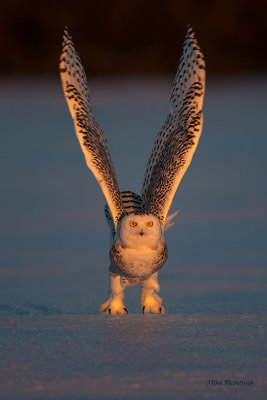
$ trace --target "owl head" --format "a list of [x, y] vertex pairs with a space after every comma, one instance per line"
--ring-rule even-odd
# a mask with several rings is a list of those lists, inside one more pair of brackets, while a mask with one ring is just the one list
[[158, 217], [145, 211], [137, 211], [128, 214], [122, 217], [118, 224], [117, 231], [117, 239], [122, 247], [126, 248], [130, 248], [147, 247], [152, 249], [156, 249], [164, 240], [163, 236], [163, 232], [161, 223]]

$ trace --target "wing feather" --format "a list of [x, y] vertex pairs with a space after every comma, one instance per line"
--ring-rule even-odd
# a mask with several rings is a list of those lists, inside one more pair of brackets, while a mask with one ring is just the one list
[[88, 167], [96, 178], [102, 190], [110, 209], [115, 225], [124, 210], [116, 177], [112, 161], [109, 152], [106, 138], [103, 132], [94, 120], [91, 105], [86, 75], [79, 56], [75, 50], [74, 45], [70, 36], [67, 28], [65, 28], [63, 39], [63, 47], [60, 59], [60, 73], [65, 97], [72, 117], [74, 121], [75, 130]]
[[164, 222], [166, 218], [174, 196], [180, 182], [187, 169], [190, 164], [201, 134], [202, 126], [202, 108], [205, 85], [205, 62], [191, 26], [189, 26], [187, 32], [179, 65], [173, 85], [170, 99], [171, 107], [171, 111], [158, 135], [151, 155], [147, 167], [144, 182], [141, 194], [144, 202], [144, 206], [151, 212], [155, 214]]

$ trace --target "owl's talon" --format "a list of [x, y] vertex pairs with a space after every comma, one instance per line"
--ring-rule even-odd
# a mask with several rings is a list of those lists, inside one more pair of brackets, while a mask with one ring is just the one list
[[141, 303], [143, 314], [149, 313], [149, 312], [157, 314], [164, 314], [165, 312], [165, 310], [163, 306], [161, 305], [162, 301], [162, 300], [157, 294], [153, 293], [145, 296], [141, 296]]
[[114, 297], [109, 297], [100, 307], [100, 311], [105, 314], [128, 314], [128, 311], [124, 304], [122, 300], [117, 298], [114, 299]]

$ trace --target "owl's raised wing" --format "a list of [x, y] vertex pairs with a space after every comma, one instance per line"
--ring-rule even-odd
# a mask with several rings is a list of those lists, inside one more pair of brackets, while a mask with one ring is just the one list
[[72, 117], [74, 121], [75, 130], [86, 161], [86, 163], [98, 182], [102, 190], [110, 209], [115, 225], [124, 210], [116, 177], [112, 161], [109, 152], [106, 138], [103, 132], [94, 120], [90, 100], [86, 75], [80, 59], [75, 49], [67, 28], [65, 28], [63, 39], [63, 47], [60, 59], [60, 73], [65, 97]]
[[195, 35], [191, 27], [189, 25], [187, 32], [181, 57], [180, 62], [173, 85], [170, 99], [171, 105], [171, 111], [158, 135], [151, 155], [146, 170], [144, 182], [141, 194], [144, 202], [144, 207], [159, 217], [164, 223], [177, 188], [191, 161], [199, 140], [202, 128], [202, 107], [205, 85], [205, 61], [197, 42]]

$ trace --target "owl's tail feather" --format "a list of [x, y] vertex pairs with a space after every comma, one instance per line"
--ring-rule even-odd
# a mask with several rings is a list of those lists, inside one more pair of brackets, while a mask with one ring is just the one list
[[167, 216], [165, 220], [164, 227], [164, 231], [168, 230], [170, 228], [174, 225], [174, 221], [173, 220], [177, 215], [180, 212], [178, 211], [175, 212]]

